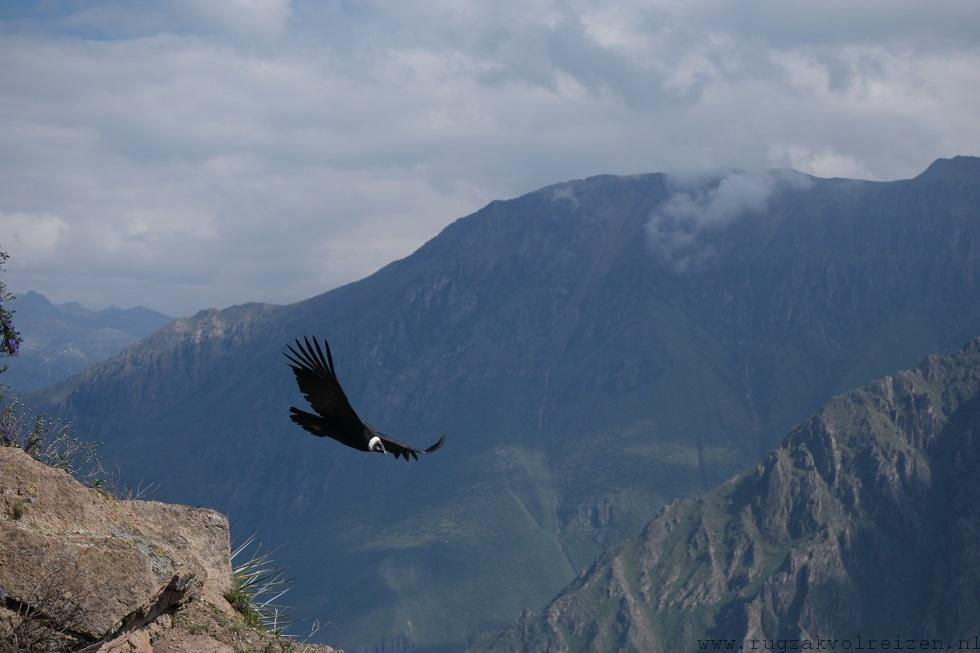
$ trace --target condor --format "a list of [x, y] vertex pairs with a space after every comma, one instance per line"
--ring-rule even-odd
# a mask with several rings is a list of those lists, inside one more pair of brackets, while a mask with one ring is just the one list
[[402, 456], [406, 461], [410, 458], [417, 460], [419, 455], [432, 453], [441, 447], [445, 440], [445, 435], [428, 448], [419, 450], [396, 441], [361, 420], [351, 406], [337, 378], [329, 345], [325, 339], [326, 358], [315, 336], [311, 345], [310, 340], [304, 337], [305, 345], [296, 339], [296, 348], [288, 344], [289, 353], [283, 352], [289, 362], [300, 390], [317, 414], [313, 414], [290, 406], [290, 418], [305, 430], [319, 437], [329, 437], [345, 445], [365, 452], [392, 453], [396, 459]]

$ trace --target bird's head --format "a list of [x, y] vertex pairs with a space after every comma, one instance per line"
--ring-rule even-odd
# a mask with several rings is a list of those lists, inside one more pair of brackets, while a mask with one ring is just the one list
[[379, 435], [375, 434], [370, 439], [368, 443], [369, 450], [373, 452], [379, 452], [383, 454], [387, 453]]

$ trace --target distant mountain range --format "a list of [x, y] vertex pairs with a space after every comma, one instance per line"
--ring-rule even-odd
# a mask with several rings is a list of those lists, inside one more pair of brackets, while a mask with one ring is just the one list
[[972, 647], [980, 627], [980, 361], [979, 338], [954, 357], [930, 357], [916, 367], [832, 399], [793, 433], [759, 465], [699, 498], [671, 503], [639, 535], [608, 551], [539, 615], [526, 614], [503, 634], [473, 648], [471, 653], [663, 652], [737, 648], [775, 650], [817, 648], [818, 640], [835, 640], [837, 650], [880, 648], [908, 648], [908, 640], [943, 641], [943, 648], [957, 649], [961, 639]]
[[19, 354], [8, 361], [8, 369], [0, 378], [0, 382], [18, 391], [32, 390], [62, 381], [97, 363], [114, 356], [133, 343], [155, 331], [174, 319], [141, 306], [128, 309], [112, 307], [96, 311], [88, 309], [77, 303], [53, 304], [40, 293], [30, 291], [16, 297], [9, 305], [15, 311], [14, 324], [24, 337]]
[[[666, 502], [708, 490], [757, 461], [829, 397], [905, 367], [931, 352], [951, 352], [980, 332], [980, 158], [961, 157], [937, 161], [915, 179], [886, 183], [809, 177], [789, 170], [679, 178], [659, 174], [597, 177], [551, 186], [512, 200], [495, 202], [451, 225], [413, 254], [362, 280], [288, 307], [249, 304], [178, 319], [116, 357], [35, 398], [42, 409], [74, 416], [77, 429], [105, 443], [105, 453], [137, 480], [160, 483], [162, 499], [213, 506], [228, 514], [239, 536], [255, 531], [267, 546], [286, 544], [276, 555], [298, 580], [289, 596], [299, 616], [321, 619], [323, 638], [350, 651], [459, 651], [476, 636], [512, 622], [524, 608], [541, 609], [604, 549], [640, 532]], [[303, 402], [280, 352], [292, 339], [311, 333], [330, 339], [341, 380], [362, 417], [393, 436], [421, 445], [446, 431], [449, 441], [439, 453], [412, 464], [354, 452], [304, 433], [288, 420], [288, 407]]]

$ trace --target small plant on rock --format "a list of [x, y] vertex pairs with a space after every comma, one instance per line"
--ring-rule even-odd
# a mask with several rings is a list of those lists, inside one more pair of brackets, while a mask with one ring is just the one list
[[[255, 543], [255, 537], [253, 534], [235, 548], [231, 556], [233, 567], [233, 586], [224, 595], [226, 599], [244, 618], [247, 625], [263, 630], [274, 635], [281, 635], [289, 620], [285, 615], [285, 607], [276, 603], [290, 588], [290, 581], [285, 576], [284, 570], [276, 566], [272, 558], [272, 552], [261, 552], [261, 545]], [[251, 556], [236, 566], [236, 560], [241, 558], [246, 551], [252, 549]]]

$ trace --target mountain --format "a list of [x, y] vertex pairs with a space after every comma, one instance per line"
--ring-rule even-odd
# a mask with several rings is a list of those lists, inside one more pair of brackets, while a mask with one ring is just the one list
[[15, 311], [14, 324], [24, 338], [18, 355], [8, 361], [8, 369], [2, 377], [2, 382], [17, 391], [33, 390], [62, 381], [97, 363], [107, 359], [174, 319], [141, 306], [128, 309], [111, 307], [97, 311], [90, 310], [74, 302], [56, 305], [37, 292], [29, 291], [10, 302], [10, 307]]
[[[244, 536], [254, 531], [298, 577], [290, 599], [304, 616], [320, 618], [325, 639], [350, 651], [460, 651], [473, 636], [510, 624], [524, 608], [540, 609], [607, 547], [639, 532], [666, 502], [707, 490], [757, 461], [829, 397], [911, 364], [931, 351], [949, 352], [980, 332], [980, 187], [974, 158], [938, 162], [916, 179], [886, 183], [809, 177], [788, 171], [680, 178], [659, 174], [595, 177], [548, 187], [509, 201], [497, 201], [454, 223], [411, 255], [357, 282], [290, 306], [249, 304], [178, 319], [133, 347], [36, 398], [41, 409], [71, 416], [78, 431], [105, 443], [103, 452], [135, 481], [162, 483], [161, 499], [213, 506], [229, 515]], [[281, 352], [294, 338], [310, 334], [329, 338], [340, 379], [363, 418], [404, 442], [427, 444], [447, 432], [444, 449], [412, 464], [359, 453], [308, 435], [288, 420], [288, 406], [304, 404]]]
[[699, 498], [672, 502], [637, 536], [607, 552], [539, 615], [526, 614], [505, 633], [471, 649], [471, 653], [536, 653], [700, 650], [703, 640], [732, 641], [735, 649], [748, 640], [797, 642], [797, 650], [820, 639], [850, 640], [839, 648], [857, 648], [858, 638], [896, 641], [941, 640], [948, 649], [980, 633], [980, 471], [980, 337], [954, 357], [932, 356], [916, 367], [832, 399], [790, 435], [764, 462]]

